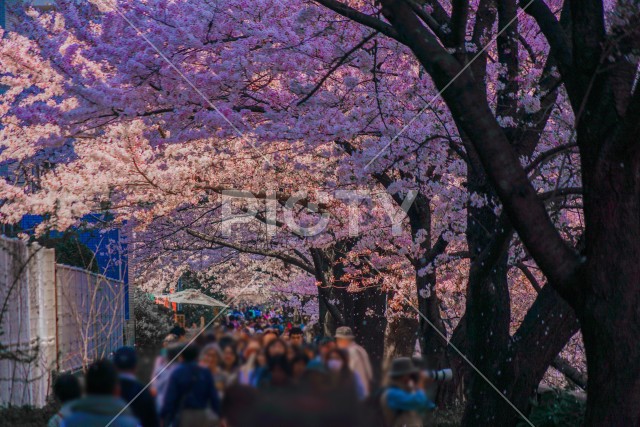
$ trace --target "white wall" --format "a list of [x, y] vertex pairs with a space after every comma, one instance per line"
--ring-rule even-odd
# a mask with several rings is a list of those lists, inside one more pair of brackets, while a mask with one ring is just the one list
[[55, 363], [55, 301], [54, 274], [55, 258], [53, 249], [45, 249], [37, 245], [28, 246], [18, 240], [0, 238], [0, 326], [2, 333], [0, 340], [2, 344], [0, 358], [0, 404], [43, 406], [49, 389], [50, 371]]
[[50, 389], [52, 376], [55, 371], [71, 371], [83, 368], [94, 359], [108, 356], [123, 343], [124, 315], [124, 286], [122, 282], [111, 280], [84, 270], [55, 263], [54, 249], [45, 249], [35, 244], [29, 246], [17, 239], [10, 239], [0, 236], [0, 366], [0, 406], [44, 406]]

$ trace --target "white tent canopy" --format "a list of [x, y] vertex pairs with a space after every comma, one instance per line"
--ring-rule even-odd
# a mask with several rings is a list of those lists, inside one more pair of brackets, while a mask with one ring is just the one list
[[215, 299], [204, 294], [198, 290], [194, 289], [187, 289], [185, 290], [169, 294], [156, 295], [157, 298], [165, 298], [171, 303], [204, 305], [214, 307], [228, 307], [227, 305]]

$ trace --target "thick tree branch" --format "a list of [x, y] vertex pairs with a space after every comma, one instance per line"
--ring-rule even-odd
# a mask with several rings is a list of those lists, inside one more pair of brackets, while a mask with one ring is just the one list
[[414, 11], [420, 18], [429, 28], [432, 32], [438, 36], [445, 45], [449, 45], [450, 38], [447, 34], [442, 31], [443, 24], [440, 23], [434, 18], [424, 9], [422, 5], [418, 3], [414, 0], [407, 0], [408, 4], [411, 6]]
[[546, 285], [542, 289], [512, 338], [512, 347], [522, 375], [530, 375], [529, 370], [537, 370], [537, 374], [541, 377], [552, 362], [569, 340], [580, 328], [574, 312], [571, 308], [557, 293], [551, 286]]
[[315, 0], [316, 2], [341, 15], [352, 20], [375, 30], [385, 35], [398, 41], [403, 42], [396, 30], [390, 25], [378, 19], [358, 11], [336, 0]]
[[559, 197], [563, 197], [573, 195], [579, 196], [583, 194], [583, 189], [580, 187], [567, 187], [563, 188], [560, 188], [541, 193], [539, 195], [540, 199], [544, 201], [550, 200]]
[[[497, 93], [496, 116], [503, 118], [511, 118], [515, 120], [517, 111], [518, 101], [519, 57], [518, 59], [519, 46], [517, 38], [518, 31], [517, 24], [517, 8], [515, 0], [497, 0], [498, 18], [498, 29], [504, 29], [497, 39], [498, 55], [499, 63], [506, 68], [506, 72], [499, 74], [499, 80], [502, 84]], [[513, 129], [508, 129], [507, 134], [513, 142]]]
[[488, 106], [485, 94], [479, 91], [471, 73], [462, 70], [459, 64], [424, 28], [409, 6], [399, 0], [382, 0], [383, 13], [392, 24], [409, 42], [409, 46], [430, 75], [439, 89], [452, 114], [475, 148], [487, 174], [509, 217], [511, 223], [536, 262], [543, 270], [551, 283], [567, 300], [577, 304], [581, 301], [577, 277], [581, 264], [578, 254], [565, 243], [555, 228], [522, 167], [516, 154]]
[[[482, 49], [484, 44], [490, 40], [491, 30], [496, 19], [497, 12], [494, 6], [494, 0], [480, 0], [475, 16], [475, 23], [473, 28], [472, 41], [475, 46], [478, 50]], [[486, 93], [486, 69], [487, 53], [485, 52], [473, 62], [470, 67], [477, 83], [480, 87], [482, 91]]]
[[464, 46], [466, 36], [466, 32], [469, 9], [469, 0], [452, 0], [451, 27], [452, 34], [451, 35], [452, 46], [458, 48]]
[[573, 59], [571, 45], [560, 23], [552, 12], [543, 0], [520, 0], [519, 5], [529, 15], [534, 18], [548, 42], [550, 46], [552, 54], [562, 75], [566, 77], [572, 73]]
[[520, 269], [525, 276], [528, 280], [536, 292], [539, 293], [542, 289], [538, 281], [531, 271], [529, 269], [527, 265], [522, 262], [519, 262], [515, 264], [518, 269]]
[[565, 359], [560, 356], [556, 356], [550, 365], [560, 372], [567, 378], [572, 382], [582, 389], [586, 391], [587, 385], [587, 376], [574, 367]]
[[603, 46], [606, 34], [604, 18], [604, 8], [602, 0], [566, 0], [570, 3], [572, 21], [573, 65], [579, 72], [585, 76], [592, 76], [601, 63]]

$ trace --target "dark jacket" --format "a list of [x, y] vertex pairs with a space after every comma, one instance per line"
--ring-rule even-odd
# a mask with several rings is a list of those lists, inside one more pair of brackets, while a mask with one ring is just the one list
[[144, 390], [144, 385], [134, 378], [127, 375], [120, 376], [121, 397], [126, 403], [131, 402], [130, 408], [134, 415], [140, 420], [142, 427], [159, 427], [159, 419], [157, 413], [154, 399], [148, 388]]
[[182, 409], [203, 409], [208, 407], [212, 409], [216, 414], [220, 414], [220, 400], [214, 384], [213, 378], [209, 370], [198, 366], [194, 361], [190, 363], [183, 363], [170, 375], [168, 387], [162, 407], [160, 416], [165, 422], [170, 423], [174, 421]]

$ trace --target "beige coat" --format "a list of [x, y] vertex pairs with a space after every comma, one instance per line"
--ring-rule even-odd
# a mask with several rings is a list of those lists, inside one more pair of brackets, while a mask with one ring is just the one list
[[370, 394], [371, 383], [373, 379], [373, 372], [368, 354], [364, 348], [354, 342], [349, 345], [347, 349], [349, 357], [349, 366], [353, 373], [359, 376], [364, 386], [365, 397]]

